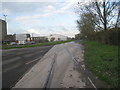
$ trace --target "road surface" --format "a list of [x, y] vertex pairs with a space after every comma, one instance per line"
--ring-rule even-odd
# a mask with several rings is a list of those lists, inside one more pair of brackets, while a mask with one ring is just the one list
[[84, 58], [83, 60], [84, 53], [83, 46], [80, 44], [74, 42], [70, 42], [68, 43], [56, 45], [45, 54], [43, 58], [39, 61], [38, 62], [35, 66], [31, 68], [31, 70], [22, 77], [16, 84], [13, 88], [13, 89], [16, 88], [95, 88], [93, 89], [97, 90], [98, 86], [99, 88], [104, 87], [105, 84], [99, 81], [92, 73], [87, 70], [84, 63]]
[[19, 79], [21, 79], [24, 74], [32, 67], [43, 57], [45, 53], [49, 51], [50, 48], [51, 50], [52, 46], [44, 46], [42, 47], [27, 48], [15, 49], [3, 50], [2, 53], [2, 87], [5, 88], [10, 88], [14, 86]]

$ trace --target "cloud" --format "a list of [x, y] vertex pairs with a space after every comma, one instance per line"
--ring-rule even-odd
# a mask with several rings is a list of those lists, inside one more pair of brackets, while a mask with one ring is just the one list
[[12, 12], [8, 9], [6, 9], [2, 10], [3, 15], [4, 14], [8, 14], [7, 15], [11, 13]]
[[55, 11], [56, 10], [55, 7], [51, 6], [53, 5], [48, 5], [47, 8], [48, 11]]
[[6, 10], [12, 13], [9, 14], [22, 14], [20, 13], [25, 14], [27, 14], [30, 13], [28, 14], [38, 12], [39, 9], [39, 12], [42, 12], [44, 8], [44, 6], [48, 5], [50, 3], [46, 2], [3, 2], [2, 5], [2, 10], [4, 14], [6, 11]]
[[[34, 19], [27, 19], [29, 20], [24, 20], [20, 23], [23, 25], [27, 27], [29, 26], [29, 27], [41, 24], [42, 23], [38, 20]], [[28, 25], [28, 23], [29, 23], [29, 24]]]
[[23, 33], [29, 33], [34, 35], [32, 36], [49, 36], [50, 35], [49, 31], [40, 29], [36, 29], [32, 28], [27, 30]]
[[35, 19], [43, 17], [47, 17], [51, 15], [52, 14], [49, 13], [45, 14], [38, 15], [28, 16], [19, 16], [14, 19], [16, 20], [24, 20]]
[[32, 27], [26, 30], [25, 29], [25, 33], [31, 33], [29, 34], [33, 33], [35, 37], [36, 36], [49, 36], [51, 34], [59, 34], [71, 37], [74, 37], [76, 33], [77, 35], [79, 32], [75, 26], [73, 25], [74, 26], [70, 25], [71, 26], [67, 25], [67, 26], [64, 24], [57, 24], [59, 25], [50, 26], [36, 27], [37, 28]]
[[9, 32], [16, 33], [34, 33], [35, 36], [47, 36], [51, 34], [59, 34], [69, 36], [74, 36], [74, 34], [78, 33], [78, 32], [75, 27], [74, 20], [75, 20], [74, 17], [73, 13], [74, 13], [73, 9], [75, 4], [74, 0], [73, 2], [53, 2], [55, 3], [47, 2], [43, 2], [35, 3], [37, 2], [27, 3], [7, 3], [9, 2], [4, 3], [3, 8], [4, 12], [7, 9], [10, 13], [9, 17], [7, 18], [11, 18], [12, 21], [8, 22], [9, 28], [8, 26], [8, 30], [12, 30]]
[[60, 14], [73, 14], [74, 12], [75, 4], [77, 3], [73, 2], [65, 2], [64, 6], [58, 10], [55, 11], [55, 13]]
[[4, 0], [1, 2], [59, 2], [57, 1], [61, 2], [66, 0], [26, 0], [28, 1], [22, 0]]
[[[43, 0], [27, 0], [28, 1], [22, 0], [2, 0], [2, 2], [43, 2], [43, 1]], [[47, 1], [49, 0], [44, 0], [44, 1]], [[54, 1], [55, 0], [53, 0], [53, 1]]]
[[53, 14], [51, 13], [55, 14], [53, 13], [60, 14], [60, 13], [63, 14], [71, 13], [74, 12], [70, 10], [73, 8], [74, 8], [74, 2], [63, 2], [65, 3], [57, 2], [52, 3], [54, 2], [18, 2], [20, 3], [16, 2], [3, 2], [2, 5], [2, 13], [9, 15], [21, 14], [22, 13], [23, 15], [27, 14], [32, 15], [34, 13], [49, 13]]
[[[28, 20], [28, 19], [37, 19], [37, 18], [41, 18], [41, 17], [47, 17], [55, 14], [73, 14], [74, 13], [74, 11], [71, 11], [71, 9], [74, 7], [74, 3], [71, 2], [63, 3], [65, 5], [62, 8], [58, 8], [58, 6], [56, 6], [57, 5], [57, 3], [55, 3], [53, 4], [53, 3], [46, 3], [46, 5], [40, 7], [45, 8], [43, 9], [43, 12], [46, 12], [44, 14], [32, 15], [32, 16], [29, 16], [29, 15], [28, 16], [18, 16], [18, 17], [16, 17], [16, 20]], [[40, 8], [36, 8], [35, 11], [40, 12], [40, 11], [42, 12]], [[32, 5], [29, 3], [29, 5]], [[34, 3], [35, 5], [36, 3]], [[44, 3], [45, 4], [45, 3]], [[28, 5], [28, 4], [27, 5]], [[33, 5], [34, 6], [34, 5]], [[23, 7], [24, 7], [24, 6]], [[57, 9], [56, 8], [57, 8]], [[32, 10], [32, 9], [31, 10]], [[28, 12], [28, 11], [27, 11]]]

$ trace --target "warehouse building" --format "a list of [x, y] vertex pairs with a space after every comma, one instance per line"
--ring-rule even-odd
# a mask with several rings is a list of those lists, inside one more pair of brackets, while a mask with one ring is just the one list
[[35, 43], [37, 43], [48, 42], [48, 38], [44, 36], [42, 37], [30, 37], [30, 41], [35, 41]]
[[68, 37], [63, 35], [55, 34], [50, 34], [52, 35], [48, 36], [48, 39], [50, 42], [55, 41], [64, 41], [68, 40]]
[[26, 44], [29, 38], [30, 38], [30, 34], [16, 34], [16, 37], [15, 35], [17, 43], [20, 44]]

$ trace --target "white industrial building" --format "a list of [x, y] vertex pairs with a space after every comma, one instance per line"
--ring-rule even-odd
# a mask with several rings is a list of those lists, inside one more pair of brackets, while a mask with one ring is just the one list
[[16, 39], [18, 44], [26, 44], [26, 43], [29, 39], [30, 38], [30, 34], [16, 34]]
[[63, 35], [55, 34], [51, 34], [51, 35], [47, 37], [49, 41], [64, 41], [68, 40], [68, 37]]

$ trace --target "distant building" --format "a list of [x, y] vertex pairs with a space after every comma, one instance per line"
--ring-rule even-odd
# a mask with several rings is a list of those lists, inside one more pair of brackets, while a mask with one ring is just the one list
[[5, 36], [7, 36], [7, 25], [6, 21], [0, 19], [0, 41], [4, 41]]
[[5, 36], [4, 40], [4, 44], [5, 43], [15, 42], [16, 41], [15, 37], [15, 33], [14, 35], [9, 35]]
[[52, 35], [48, 36], [48, 40], [51, 41], [63, 41], [68, 40], [68, 37], [66, 36], [61, 35], [57, 34], [50, 34]]
[[17, 43], [20, 44], [26, 44], [26, 43], [30, 37], [30, 34], [17, 34], [15, 35]]
[[46, 37], [30, 37], [30, 41], [35, 41], [36, 43], [47, 42], [48, 42], [48, 38]]

